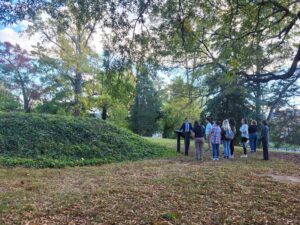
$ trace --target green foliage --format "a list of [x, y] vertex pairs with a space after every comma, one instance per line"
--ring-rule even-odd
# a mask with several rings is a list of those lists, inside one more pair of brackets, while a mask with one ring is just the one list
[[269, 124], [270, 129], [269, 133], [270, 137], [270, 141], [275, 144], [275, 147], [277, 147], [300, 146], [300, 129], [299, 118], [300, 120], [299, 111], [297, 110], [290, 110], [286, 109], [288, 110], [277, 111], [275, 114], [275, 118], [272, 119], [270, 125]]
[[130, 121], [130, 126], [133, 131], [138, 134], [145, 136], [151, 136], [158, 128], [157, 120], [159, 119], [161, 102], [159, 95], [159, 92], [156, 91], [153, 85], [153, 82], [150, 77], [151, 68], [144, 66], [138, 68], [136, 90], [136, 95], [134, 104], [131, 110]]
[[72, 117], [68, 117], [45, 115], [37, 115], [12, 114], [0, 113], [0, 141], [1, 145], [0, 154], [1, 155], [0, 162], [1, 165], [12, 166], [19, 165], [31, 167], [55, 167], [85, 165], [91, 165], [128, 160], [133, 160], [156, 157], [170, 154], [172, 152], [170, 149], [151, 143], [124, 129], [120, 129], [106, 122], [100, 120], [85, 118], [77, 119]]
[[191, 101], [188, 97], [187, 90], [187, 86], [184, 82], [182, 78], [179, 77], [172, 81], [172, 82], [169, 86], [166, 91], [166, 95], [165, 100], [162, 107], [162, 119], [160, 122], [163, 132], [163, 137], [174, 137], [174, 130], [177, 130], [181, 126], [186, 116], [192, 121], [199, 120], [200, 114], [202, 110], [200, 106], [200, 102], [196, 99]]
[[0, 111], [8, 112], [11, 111], [18, 111], [16, 110], [20, 109], [20, 104], [13, 95], [2, 87], [0, 85]]
[[250, 95], [250, 91], [244, 85], [243, 80], [233, 79], [229, 79], [228, 74], [220, 73], [216, 73], [206, 79], [206, 83], [208, 87], [208, 91], [212, 97], [208, 99], [205, 111], [205, 114], [210, 116], [213, 120], [217, 120], [222, 121], [231, 117], [234, 118], [237, 123], [237, 129], [240, 125], [241, 118], [255, 118], [254, 107], [249, 100]]

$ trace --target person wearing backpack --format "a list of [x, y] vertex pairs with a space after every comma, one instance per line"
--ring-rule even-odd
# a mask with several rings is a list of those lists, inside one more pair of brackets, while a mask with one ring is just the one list
[[231, 158], [230, 143], [233, 138], [234, 138], [234, 134], [232, 130], [231, 129], [229, 122], [226, 118], [223, 122], [222, 127], [221, 137], [223, 145], [224, 154], [224, 158], [228, 159]]
[[210, 139], [212, 146], [212, 154], [214, 162], [216, 159], [218, 162], [219, 158], [219, 148], [221, 141], [221, 130], [220, 126], [221, 122], [217, 121], [213, 124], [213, 125], [210, 131]]
[[204, 137], [204, 133], [205, 133], [204, 129], [202, 125], [200, 125], [198, 121], [195, 121], [194, 123], [194, 127], [192, 129], [193, 134], [194, 132], [194, 136], [195, 152], [195, 160], [202, 160], [203, 152], [203, 148], [205, 140]]

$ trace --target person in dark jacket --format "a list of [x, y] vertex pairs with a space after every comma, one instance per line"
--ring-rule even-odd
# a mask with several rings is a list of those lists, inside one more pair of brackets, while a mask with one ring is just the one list
[[182, 125], [180, 129], [182, 131], [183, 131], [185, 143], [185, 155], [188, 156], [189, 147], [190, 143], [190, 138], [192, 129], [192, 125], [189, 121], [188, 118], [185, 118], [185, 122]]
[[257, 122], [254, 120], [252, 120], [251, 123], [248, 128], [249, 137], [249, 141], [251, 153], [256, 152], [257, 136]]
[[192, 130], [194, 134], [195, 152], [195, 160], [202, 160], [203, 152], [203, 148], [205, 140], [204, 137], [204, 133], [205, 133], [204, 129], [202, 125], [200, 125], [198, 121], [195, 121], [194, 124], [194, 126]]
[[263, 126], [261, 130], [261, 135], [260, 140], [262, 141], [263, 151], [263, 159], [265, 160], [269, 160], [268, 146], [269, 142], [269, 134], [268, 136], [269, 130], [267, 120], [263, 120], [262, 123]]
[[[234, 118], [229, 118], [229, 122], [231, 130], [235, 133], [233, 134], [236, 135], [236, 120], [235, 122]], [[234, 146], [235, 136], [234, 139], [231, 140], [230, 145], [231, 157], [229, 157], [233, 159], [234, 157]]]

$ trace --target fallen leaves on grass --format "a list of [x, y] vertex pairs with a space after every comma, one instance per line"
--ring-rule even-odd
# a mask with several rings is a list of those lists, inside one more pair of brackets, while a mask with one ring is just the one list
[[300, 224], [300, 189], [298, 184], [283, 183], [264, 177], [255, 175], [266, 173], [281, 175], [297, 176], [300, 170], [295, 164], [277, 160], [262, 163], [253, 156], [246, 160], [240, 159], [230, 162], [224, 160], [219, 162], [212, 162], [208, 160], [210, 156], [206, 155], [205, 162], [198, 163], [189, 158], [178, 157], [178, 159], [166, 160], [152, 160], [129, 163], [112, 164], [96, 167], [87, 167], [56, 169], [26, 169], [22, 168], [8, 169], [0, 169], [0, 224], [124, 224], [150, 224], [154, 225], [201, 224]]

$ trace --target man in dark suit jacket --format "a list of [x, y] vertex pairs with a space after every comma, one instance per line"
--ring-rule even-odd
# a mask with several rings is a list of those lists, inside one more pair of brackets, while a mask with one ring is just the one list
[[185, 139], [185, 155], [188, 156], [189, 147], [190, 143], [190, 138], [192, 129], [192, 125], [189, 121], [187, 117], [182, 125], [180, 129], [182, 131], [183, 131]]

